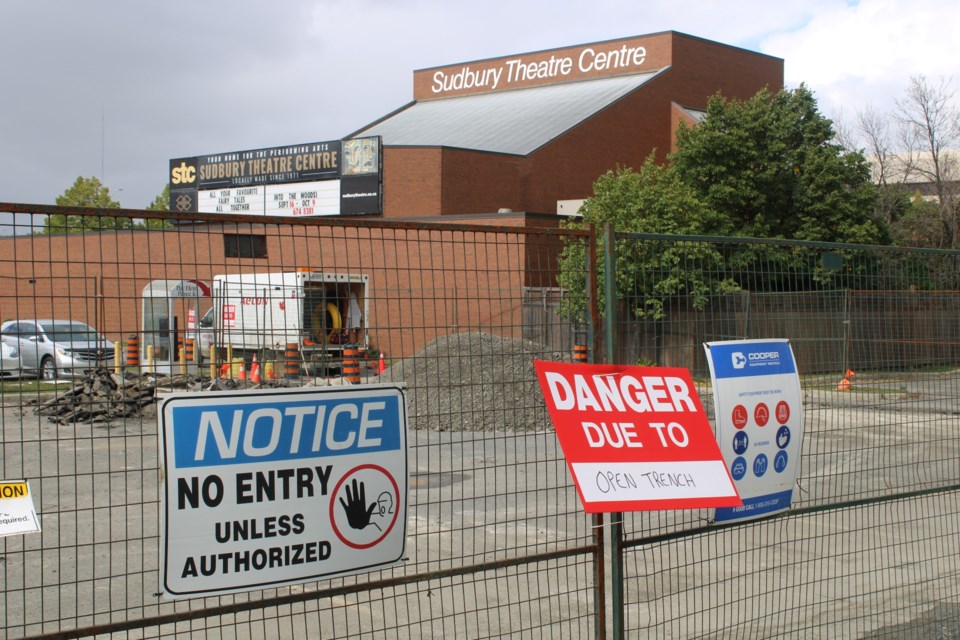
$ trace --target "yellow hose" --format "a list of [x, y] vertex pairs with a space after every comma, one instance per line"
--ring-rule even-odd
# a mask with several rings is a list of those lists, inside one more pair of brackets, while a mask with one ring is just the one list
[[322, 315], [325, 311], [330, 314], [331, 318], [330, 325], [331, 330], [327, 337], [331, 337], [342, 329], [342, 320], [340, 312], [336, 304], [330, 302], [326, 304], [325, 310], [322, 303], [315, 306], [312, 313], [312, 326], [314, 339], [319, 342], [323, 340], [322, 333], [324, 323]]

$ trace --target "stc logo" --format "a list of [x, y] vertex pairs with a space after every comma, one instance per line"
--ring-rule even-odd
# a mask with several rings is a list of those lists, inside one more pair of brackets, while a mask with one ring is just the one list
[[180, 166], [171, 168], [171, 183], [175, 185], [180, 184], [185, 184], [194, 183], [196, 178], [196, 167], [187, 165], [186, 162], [181, 162]]
[[742, 369], [745, 367], [747, 360], [742, 352], [732, 352], [732, 363], [734, 369]]

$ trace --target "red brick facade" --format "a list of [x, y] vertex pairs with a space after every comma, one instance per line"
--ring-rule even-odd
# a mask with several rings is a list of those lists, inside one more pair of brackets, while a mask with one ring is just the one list
[[[205, 218], [218, 224], [186, 226], [185, 230], [0, 238], [0, 282], [5, 286], [0, 301], [1, 319], [57, 316], [91, 322], [117, 340], [139, 329], [142, 287], [155, 278], [210, 280], [216, 273], [244, 273], [310, 267], [320, 270], [368, 274], [374, 292], [371, 313], [381, 328], [374, 344], [395, 356], [406, 356], [450, 327], [475, 327], [479, 318], [497, 334], [513, 334], [520, 325], [520, 304], [507, 301], [501, 291], [522, 291], [524, 287], [554, 287], [558, 236], [528, 232], [558, 226], [557, 201], [587, 199], [598, 176], [620, 166], [639, 167], [652, 151], [662, 160], [670, 150], [679, 121], [691, 122], [687, 109], [702, 110], [717, 91], [730, 98], [748, 98], [764, 87], [781, 88], [784, 68], [781, 60], [676, 33], [667, 33], [510, 57], [446, 68], [488, 69], [507, 60], [521, 59], [529, 65], [552, 60], [556, 72], [559, 58], [580, 58], [587, 49], [594, 60], [599, 52], [631, 52], [630, 65], [591, 76], [660, 71], [656, 77], [528, 155], [522, 156], [445, 147], [391, 146], [384, 140], [383, 173], [384, 219], [527, 227], [528, 233], [506, 234], [477, 242], [472, 231], [415, 231], [390, 239], [364, 225], [371, 219], [332, 221], [333, 228], [266, 222], [268, 260], [225, 258], [223, 233], [264, 233], [259, 225], [224, 223], [214, 215]], [[484, 309], [471, 309], [471, 301], [457, 299], [468, 283], [476, 288], [479, 277], [490, 279], [479, 286], [489, 297]], [[423, 98], [435, 69], [415, 72], [415, 97]], [[427, 287], [434, 308], [428, 309], [405, 293]], [[516, 83], [509, 88], [544, 85], [544, 79]], [[560, 81], [585, 80], [573, 72]], [[414, 339], [399, 339], [417, 326]], [[642, 47], [642, 65], [634, 64]]]
[[603, 173], [621, 166], [639, 167], [652, 151], [662, 160], [673, 146], [673, 135], [684, 109], [704, 110], [710, 96], [719, 93], [729, 98], [747, 99], [766, 86], [777, 91], [783, 84], [783, 60], [674, 32], [653, 35], [417, 71], [414, 75], [414, 95], [417, 100], [445, 98], [491, 91], [453, 90], [438, 97], [429, 88], [437, 71], [452, 72], [466, 68], [475, 74], [520, 59], [530, 64], [565, 56], [577, 59], [581, 51], [620, 51], [643, 46], [646, 54], [643, 64], [622, 69], [511, 83], [510, 90], [531, 86], [661, 70], [657, 77], [526, 157], [434, 147], [392, 147], [384, 140], [384, 218], [492, 213], [504, 208], [529, 213], [556, 214], [558, 200], [589, 198], [594, 181]]

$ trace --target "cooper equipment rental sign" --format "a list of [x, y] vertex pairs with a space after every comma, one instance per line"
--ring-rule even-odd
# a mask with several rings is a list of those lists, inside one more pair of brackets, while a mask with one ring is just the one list
[[407, 520], [407, 481], [406, 402], [403, 388], [391, 385], [365, 385], [361, 387], [167, 395], [161, 402], [160, 444], [162, 459], [161, 589], [166, 596], [177, 597], [208, 595], [272, 587], [379, 568], [399, 562], [404, 556]]
[[536, 361], [535, 367], [556, 432], [585, 510], [592, 513], [604, 512], [737, 506], [741, 503], [689, 374], [686, 369], [576, 364]]
[[789, 341], [782, 340], [744, 340], [705, 343], [705, 347], [713, 383], [718, 443], [743, 501], [743, 506], [717, 509], [715, 515], [716, 522], [729, 522], [767, 516], [790, 508], [799, 464], [802, 439], [802, 396], [796, 363]]

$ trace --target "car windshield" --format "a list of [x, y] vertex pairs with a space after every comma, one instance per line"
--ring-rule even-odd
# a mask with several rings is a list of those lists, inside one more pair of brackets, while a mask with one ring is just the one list
[[77, 342], [92, 342], [103, 341], [103, 338], [93, 329], [85, 324], [77, 322], [48, 322], [39, 324], [48, 338], [54, 342], [64, 343]]

